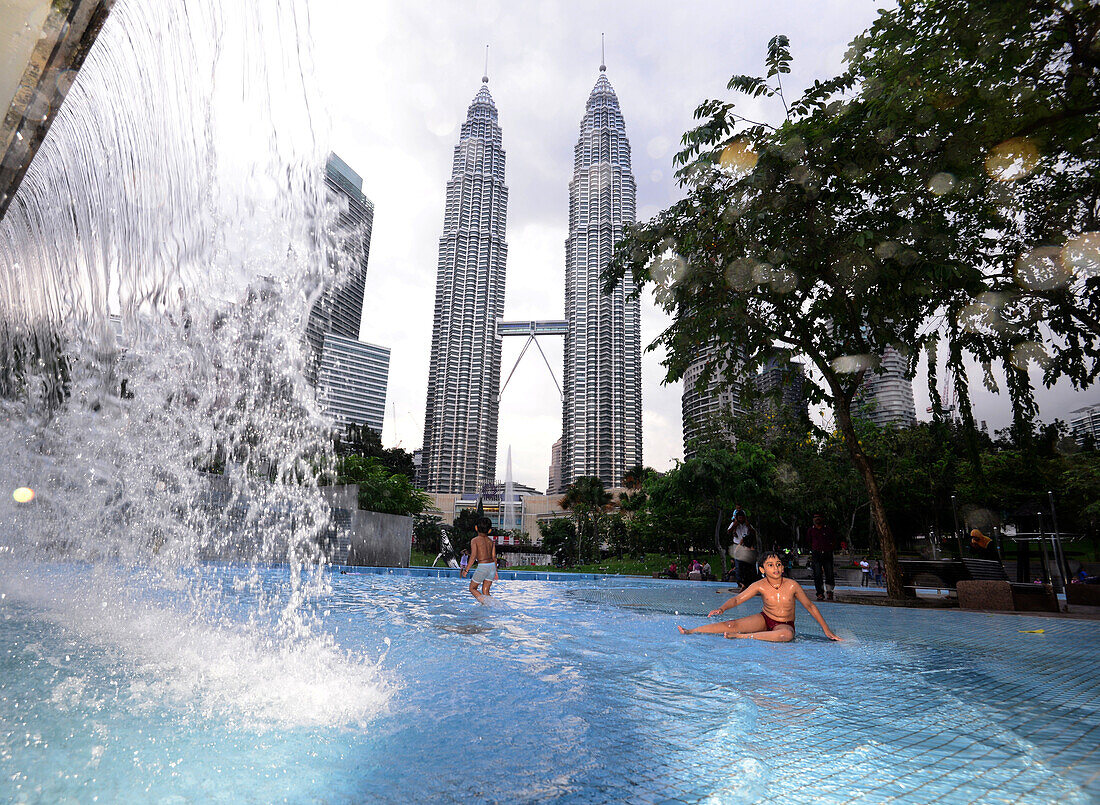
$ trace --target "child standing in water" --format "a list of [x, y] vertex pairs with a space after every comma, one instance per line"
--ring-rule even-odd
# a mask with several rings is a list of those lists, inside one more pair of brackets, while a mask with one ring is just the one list
[[787, 642], [794, 639], [795, 600], [799, 602], [821, 626], [826, 636], [835, 642], [841, 639], [829, 628], [815, 604], [810, 601], [799, 583], [783, 576], [783, 564], [777, 552], [770, 552], [765, 554], [760, 564], [760, 570], [764, 577], [733, 598], [709, 613], [709, 617], [715, 617], [728, 609], [738, 606], [759, 594], [763, 599], [762, 612], [739, 619], [709, 624], [691, 629], [678, 628], [681, 634], [710, 633], [723, 633], [727, 639], [752, 639], [773, 642]]
[[[491, 585], [496, 576], [496, 559], [495, 544], [489, 536], [491, 528], [491, 521], [486, 517], [482, 517], [475, 524], [476, 533], [471, 543], [469, 564], [461, 570], [460, 574], [463, 578], [475, 562], [477, 567], [471, 580], [469, 588], [470, 592], [479, 602], [484, 603], [484, 598], [489, 598]], [[481, 584], [481, 592], [478, 591], [478, 584]]]

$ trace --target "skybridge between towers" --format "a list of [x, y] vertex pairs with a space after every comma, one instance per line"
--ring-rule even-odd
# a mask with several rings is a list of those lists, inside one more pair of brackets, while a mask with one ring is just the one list
[[538, 342], [538, 336], [565, 336], [568, 331], [568, 322], [564, 320], [538, 320], [507, 322], [497, 320], [497, 337], [526, 336], [527, 340], [506, 380], [502, 385], [498, 397], [498, 402], [516, 369], [531, 345], [534, 344], [542, 358], [557, 388], [560, 397], [563, 397], [561, 386], [557, 380], [552, 368]]

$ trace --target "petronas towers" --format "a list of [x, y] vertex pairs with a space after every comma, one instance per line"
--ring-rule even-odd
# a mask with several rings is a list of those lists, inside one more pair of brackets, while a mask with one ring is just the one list
[[440, 240], [420, 483], [428, 492], [474, 492], [495, 479], [501, 342], [495, 327], [503, 314], [507, 249], [505, 234], [508, 191], [504, 184], [505, 158], [497, 112], [485, 79], [469, 108], [453, 158], [452, 174], [447, 186], [443, 233]]
[[[485, 78], [470, 107], [455, 150], [440, 243], [420, 483], [429, 492], [452, 493], [475, 492], [495, 480], [501, 343], [507, 249], [505, 238], [508, 191], [504, 184], [504, 153], [496, 109]], [[574, 153], [574, 174], [570, 183], [569, 232], [566, 242], [565, 356], [561, 482], [567, 485], [579, 476], [595, 475], [611, 486], [619, 486], [626, 471], [641, 462], [640, 302], [630, 299], [631, 276], [609, 296], [602, 291], [600, 273], [611, 258], [624, 226], [635, 221], [635, 183], [631, 170], [630, 148], [618, 100], [601, 64], [600, 75], [588, 99]]]
[[574, 153], [574, 175], [570, 183], [569, 234], [566, 244], [565, 312], [568, 325], [565, 346], [565, 384], [563, 410], [562, 476], [564, 485], [581, 476], [597, 476], [610, 486], [619, 486], [626, 471], [642, 462], [641, 419], [640, 315], [638, 299], [629, 299], [633, 279], [629, 276], [609, 295], [603, 293], [600, 273], [609, 262], [625, 225], [635, 222], [636, 185], [631, 170], [631, 152], [617, 98], [601, 64], [599, 77], [589, 96]]

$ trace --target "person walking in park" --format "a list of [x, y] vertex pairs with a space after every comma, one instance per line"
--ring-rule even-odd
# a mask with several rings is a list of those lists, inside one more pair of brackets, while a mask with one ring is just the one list
[[735, 563], [736, 575], [739, 587], [743, 590], [758, 579], [756, 571], [756, 563], [758, 542], [755, 528], [748, 524], [746, 513], [742, 510], [738, 510], [729, 528], [732, 535], [731, 553]]
[[807, 530], [807, 537], [810, 544], [814, 567], [814, 580], [817, 600], [822, 601], [826, 600], [833, 601], [835, 584], [834, 561], [833, 556], [836, 544], [836, 536], [833, 530], [825, 524], [825, 516], [821, 513], [815, 513], [813, 517], [813, 525]]
[[861, 587], [869, 587], [870, 585], [871, 566], [867, 558], [863, 558], [859, 564], [861, 572]]
[[[496, 556], [495, 543], [489, 536], [492, 524], [488, 517], [482, 517], [475, 524], [475, 535], [471, 543], [470, 552], [470, 564], [478, 563], [469, 586], [470, 592], [479, 603], [485, 603], [485, 599], [490, 598], [490, 587], [496, 576]], [[465, 577], [470, 568], [468, 565], [460, 571], [460, 576]], [[481, 587], [480, 593], [477, 587], [480, 583]]]

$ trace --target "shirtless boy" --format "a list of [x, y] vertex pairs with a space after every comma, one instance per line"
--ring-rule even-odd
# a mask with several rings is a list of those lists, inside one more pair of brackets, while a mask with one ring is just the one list
[[840, 638], [829, 628], [815, 604], [810, 601], [800, 585], [791, 579], [783, 577], [783, 565], [778, 553], [770, 552], [765, 554], [760, 564], [762, 579], [752, 584], [744, 591], [708, 614], [714, 618], [729, 608], [738, 606], [759, 594], [763, 599], [762, 612], [738, 619], [708, 624], [691, 629], [678, 628], [682, 634], [707, 633], [723, 633], [726, 638], [752, 639], [773, 642], [787, 642], [794, 639], [795, 600], [797, 600], [821, 626], [826, 637], [839, 642]]
[[[476, 533], [471, 543], [469, 564], [461, 570], [460, 574], [463, 578], [476, 562], [477, 566], [472, 577], [469, 588], [470, 593], [480, 602], [484, 603], [484, 598], [489, 598], [491, 585], [496, 576], [496, 562], [495, 543], [488, 535], [492, 524], [488, 517], [481, 517], [475, 525]], [[482, 586], [478, 592], [478, 584]]]

